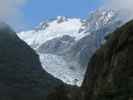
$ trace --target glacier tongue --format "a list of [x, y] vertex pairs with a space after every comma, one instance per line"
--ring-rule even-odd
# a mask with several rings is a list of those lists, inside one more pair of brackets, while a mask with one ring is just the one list
[[[42, 64], [44, 69], [51, 74], [52, 74], [56, 77], [60, 79], [66, 83], [72, 85], [74, 84], [80, 86], [82, 82], [84, 74], [84, 70], [79, 67], [79, 64], [75, 62], [71, 63], [69, 63], [64, 60], [62, 60], [64, 59], [60, 56], [49, 54], [39, 54], [40, 56], [40, 60]], [[77, 68], [73, 67], [73, 65], [77, 66]]]

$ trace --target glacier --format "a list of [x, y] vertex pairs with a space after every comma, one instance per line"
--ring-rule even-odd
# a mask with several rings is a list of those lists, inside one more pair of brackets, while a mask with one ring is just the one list
[[68, 84], [80, 86], [82, 83], [88, 62], [88, 60], [99, 46], [106, 41], [105, 38], [107, 34], [115, 30], [115, 29], [123, 24], [123, 22], [120, 18], [118, 13], [112, 10], [99, 9], [89, 14], [88, 18], [84, 19], [79, 18], [75, 18], [60, 16], [54, 19], [41, 22], [35, 29], [18, 33], [17, 35], [29, 45], [37, 52], [40, 57], [41, 64], [42, 64], [44, 69], [49, 73]]

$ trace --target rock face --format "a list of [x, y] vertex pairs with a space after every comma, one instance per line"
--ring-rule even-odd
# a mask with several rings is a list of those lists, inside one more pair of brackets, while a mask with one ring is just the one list
[[89, 63], [87, 71], [84, 82], [82, 87], [84, 91], [85, 95], [85, 98], [82, 100], [132, 100], [133, 98], [133, 61], [132, 63], [133, 55], [133, 21], [130, 21], [130, 22], [120, 28], [119, 28], [109, 36], [107, 41], [106, 44], [102, 45], [102, 47], [96, 51], [96, 52], [91, 59], [90, 63]]
[[100, 47], [92, 57], [88, 65], [88, 67], [83, 84], [81, 88], [67, 87], [62, 87], [59, 89], [55, 89], [55, 91], [48, 95], [55, 98], [48, 98], [48, 100], [133, 100], [133, 61], [132, 63], [133, 55], [133, 21], [131, 21], [120, 28], [119, 28], [114, 32], [107, 37], [107, 42]]
[[61, 84], [63, 84], [62, 82], [56, 79], [43, 70], [38, 57], [38, 56], [26, 43], [19, 39], [15, 33], [9, 27], [3, 23], [1, 23], [2, 27], [0, 27], [0, 100], [45, 100], [45, 98], [47, 94], [52, 88], [56, 87]]

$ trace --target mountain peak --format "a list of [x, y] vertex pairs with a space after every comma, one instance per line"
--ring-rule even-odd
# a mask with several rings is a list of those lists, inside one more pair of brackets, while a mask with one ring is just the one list
[[61, 23], [67, 21], [67, 17], [63, 16], [57, 16], [57, 23]]
[[40, 25], [36, 27], [35, 30], [36, 31], [41, 31], [44, 30], [42, 31], [46, 30], [57, 31], [64, 29], [63, 30], [65, 29], [70, 30], [75, 30], [76, 27], [76, 29], [79, 28], [81, 26], [82, 22], [80, 18], [70, 18], [63, 16], [58, 16], [54, 19], [51, 19], [43, 21], [39, 24]]

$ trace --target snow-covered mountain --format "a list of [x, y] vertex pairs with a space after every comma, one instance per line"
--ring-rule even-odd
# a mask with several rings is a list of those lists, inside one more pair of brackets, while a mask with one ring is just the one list
[[60, 16], [55, 19], [50, 20], [42, 22], [40, 25], [33, 30], [18, 33], [18, 36], [26, 42], [33, 48], [35, 49], [40, 56], [40, 60], [42, 64], [44, 69], [51, 74], [69, 84], [74, 85], [81, 85], [84, 75], [88, 61], [88, 60], [104, 40], [104, 37], [108, 34], [106, 33], [111, 32], [113, 31], [122, 24], [122, 22], [118, 16], [118, 13], [115, 12], [111, 10], [107, 10], [101, 9], [100, 10], [96, 10], [95, 12], [90, 13], [87, 19], [86, 20], [78, 18], [70, 18], [62, 16]]
[[72, 36], [70, 37], [75, 37], [76, 39], [77, 40], [83, 37], [84, 35], [82, 33], [78, 33], [80, 26], [81, 28], [82, 23], [80, 19], [76, 18], [70, 18], [60, 17], [61, 16], [57, 17], [57, 19], [50, 20], [47, 22], [48, 21], [41, 22], [39, 26], [34, 30], [29, 31], [25, 32], [22, 32], [18, 35], [22, 38], [30, 45], [34, 45], [36, 49], [37, 48], [41, 46], [39, 45], [41, 45], [45, 42], [52, 39], [59, 37], [61, 37], [65, 35]]

